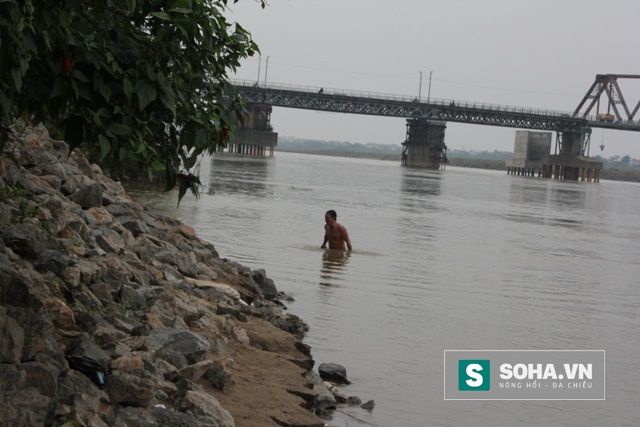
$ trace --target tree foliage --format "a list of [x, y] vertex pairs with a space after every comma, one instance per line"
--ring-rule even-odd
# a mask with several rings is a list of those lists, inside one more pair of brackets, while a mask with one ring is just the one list
[[224, 15], [230, 0], [0, 0], [0, 146], [6, 139], [12, 122], [17, 118], [44, 123], [53, 135], [64, 137], [72, 149], [80, 146], [91, 158], [113, 173], [122, 173], [122, 166], [145, 169], [150, 177], [164, 170], [168, 190], [178, 184], [197, 193], [198, 179], [190, 173], [199, 154], [212, 152], [234, 134], [236, 121], [242, 122], [243, 106], [228, 79], [228, 72], [237, 69], [240, 60], [259, 52], [249, 32], [236, 23], [229, 22]]

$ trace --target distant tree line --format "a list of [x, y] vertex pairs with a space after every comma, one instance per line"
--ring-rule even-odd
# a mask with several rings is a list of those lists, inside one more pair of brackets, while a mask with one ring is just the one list
[[[339, 156], [344, 157], [355, 157], [374, 158], [384, 160], [396, 160], [400, 162], [402, 151], [402, 146], [398, 144], [367, 144], [337, 141], [325, 141], [295, 138], [291, 137], [280, 137], [278, 141], [278, 149], [282, 151]], [[451, 150], [447, 153], [449, 165], [461, 167], [497, 170], [506, 170], [506, 160], [512, 158], [513, 153], [505, 151], [479, 151]], [[629, 155], [606, 158], [599, 156], [593, 157], [603, 162], [602, 179], [636, 182], [640, 182], [640, 160], [633, 159]]]

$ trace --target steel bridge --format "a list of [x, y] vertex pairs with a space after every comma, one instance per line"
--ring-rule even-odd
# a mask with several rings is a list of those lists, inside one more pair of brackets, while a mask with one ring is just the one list
[[[632, 110], [628, 108], [617, 83], [617, 78], [640, 78], [634, 75], [608, 75], [596, 75], [596, 80], [574, 112], [539, 109], [437, 98], [419, 99], [415, 97], [370, 92], [350, 91], [337, 89], [237, 80], [232, 82], [240, 96], [250, 103], [263, 104], [280, 107], [358, 114], [433, 120], [536, 130], [561, 132], [570, 129], [583, 129], [590, 133], [590, 128], [601, 128], [631, 131], [640, 131], [640, 120], [635, 118], [640, 106], [640, 102]], [[607, 113], [589, 115], [594, 107], [600, 107], [600, 97], [605, 94], [610, 98]], [[588, 108], [583, 113], [580, 109], [588, 104]]]
[[640, 112], [640, 101], [630, 109], [618, 84], [618, 79], [640, 79], [640, 75], [599, 74], [574, 112], [518, 107], [429, 97], [425, 98], [377, 93], [248, 81], [232, 81], [238, 95], [245, 99], [250, 110], [248, 124], [232, 149], [239, 153], [264, 153], [264, 147], [269, 147], [272, 156], [278, 135], [271, 131], [270, 116], [272, 106], [322, 111], [407, 118], [407, 136], [403, 144], [402, 165], [438, 169], [448, 162], [444, 137], [446, 123], [453, 122], [524, 129], [538, 131], [556, 132], [555, 154], [549, 155], [551, 141], [548, 135], [536, 137], [531, 131], [527, 137], [541, 138], [537, 141], [517, 139], [513, 160], [509, 166], [510, 173], [532, 175], [560, 179], [598, 181], [603, 163], [588, 156], [592, 128], [601, 128], [640, 132]]

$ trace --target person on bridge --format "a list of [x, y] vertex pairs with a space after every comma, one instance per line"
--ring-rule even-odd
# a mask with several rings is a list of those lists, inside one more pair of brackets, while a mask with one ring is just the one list
[[328, 210], [325, 214], [325, 231], [324, 240], [321, 246], [324, 250], [329, 243], [329, 249], [341, 250], [345, 250], [345, 246], [350, 252], [352, 249], [352, 245], [346, 227], [337, 222], [337, 214], [335, 210]]

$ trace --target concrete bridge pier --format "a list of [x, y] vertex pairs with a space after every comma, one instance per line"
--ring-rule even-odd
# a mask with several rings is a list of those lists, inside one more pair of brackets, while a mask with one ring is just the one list
[[402, 166], [419, 167], [430, 169], [440, 169], [448, 162], [446, 154], [447, 147], [444, 142], [444, 137], [447, 122], [413, 118], [407, 120], [406, 140], [402, 143], [403, 149], [401, 162]]
[[270, 117], [272, 110], [272, 106], [264, 104], [247, 104], [248, 115], [245, 119], [244, 125], [238, 130], [236, 138], [232, 143], [228, 144], [227, 151], [231, 153], [253, 156], [266, 156], [267, 154], [272, 157], [277, 145], [277, 138], [278, 134], [274, 132], [270, 122]]
[[582, 127], [558, 131], [556, 137], [556, 154], [550, 155], [547, 161], [543, 166], [543, 177], [574, 181], [578, 181], [599, 182], [603, 163], [588, 156], [590, 143], [591, 129], [587, 127]]
[[551, 132], [541, 132], [517, 130], [515, 134], [514, 151], [513, 158], [506, 161], [507, 173], [520, 176], [543, 176], [543, 165], [550, 153], [552, 136]]

